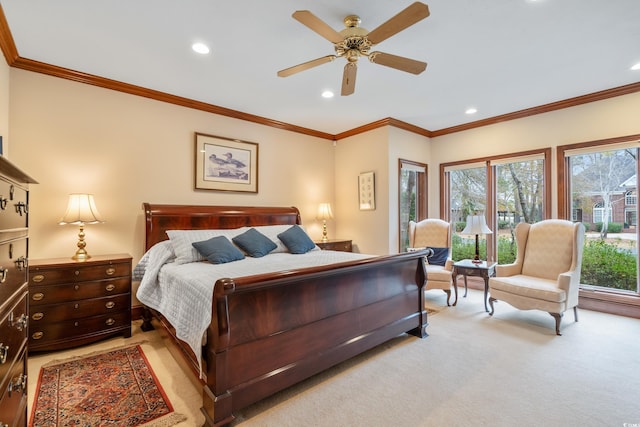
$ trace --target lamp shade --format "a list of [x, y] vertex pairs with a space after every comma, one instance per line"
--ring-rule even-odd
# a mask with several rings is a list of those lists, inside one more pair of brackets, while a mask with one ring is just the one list
[[331, 219], [334, 217], [333, 216], [330, 203], [322, 203], [319, 205], [317, 218], [323, 220]]
[[92, 224], [104, 222], [96, 207], [93, 195], [91, 194], [70, 194], [69, 196], [67, 209], [59, 224], [63, 225], [66, 224]]
[[484, 215], [467, 215], [466, 225], [464, 229], [461, 234], [473, 235], [484, 234], [492, 234], [492, 231], [488, 227]]

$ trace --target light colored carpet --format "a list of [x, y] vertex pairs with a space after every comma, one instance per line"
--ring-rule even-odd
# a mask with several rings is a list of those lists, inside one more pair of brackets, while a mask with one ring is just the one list
[[[440, 310], [429, 318], [428, 337], [424, 339], [403, 336], [241, 411], [233, 425], [242, 427], [265, 426], [369, 426], [469, 426], [621, 426], [640, 423], [640, 406], [637, 401], [640, 389], [640, 320], [579, 309], [579, 323], [574, 323], [572, 311], [564, 315], [561, 338], [554, 335], [554, 318], [543, 312], [517, 310], [504, 303], [498, 303], [493, 318], [484, 312], [482, 292], [470, 289], [468, 298], [460, 298], [456, 307], [446, 307], [444, 293], [428, 292], [429, 306]], [[199, 414], [200, 392], [178, 377], [170, 356], [159, 341], [158, 357], [152, 357], [149, 349], [144, 350], [176, 410], [191, 417], [184, 426], [200, 426], [203, 417]], [[136, 329], [131, 340], [150, 337]]]

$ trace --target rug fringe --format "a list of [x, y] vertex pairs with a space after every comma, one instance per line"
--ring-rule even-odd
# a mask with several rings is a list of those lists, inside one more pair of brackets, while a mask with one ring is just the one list
[[147, 339], [114, 347], [102, 350], [98, 350], [90, 353], [81, 355], [73, 356], [63, 359], [54, 359], [42, 365], [42, 368], [45, 368], [65, 363], [84, 358], [95, 356], [106, 353], [136, 346], [148, 343], [149, 341]]
[[136, 427], [170, 427], [187, 420], [187, 417], [182, 414], [173, 412], [163, 416], [157, 419], [140, 425]]

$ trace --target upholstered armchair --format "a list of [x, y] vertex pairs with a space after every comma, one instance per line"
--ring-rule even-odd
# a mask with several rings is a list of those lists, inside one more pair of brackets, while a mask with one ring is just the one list
[[447, 295], [447, 306], [451, 306], [449, 302], [451, 294], [453, 262], [451, 258], [451, 227], [448, 222], [438, 219], [426, 219], [419, 222], [409, 221], [409, 243], [411, 248], [431, 248], [433, 251], [426, 258], [427, 282], [425, 288], [426, 290], [437, 289], [443, 290]]
[[580, 223], [554, 219], [544, 220], [534, 224], [520, 223], [514, 228], [517, 247], [517, 258], [513, 264], [500, 265], [496, 266], [496, 277], [490, 278], [489, 281], [491, 316], [494, 312], [494, 302], [503, 301], [519, 309], [547, 311], [555, 320], [556, 335], [560, 335], [560, 325], [563, 314], [566, 310], [573, 308], [575, 321], [578, 321], [577, 310], [584, 235], [584, 226]]

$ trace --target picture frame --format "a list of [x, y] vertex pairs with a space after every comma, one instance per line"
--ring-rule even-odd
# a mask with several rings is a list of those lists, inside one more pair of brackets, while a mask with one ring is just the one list
[[375, 210], [375, 172], [365, 172], [360, 174], [359, 173], [358, 182], [359, 206], [359, 210]]
[[258, 144], [252, 142], [195, 132], [195, 189], [223, 191], [258, 193]]

